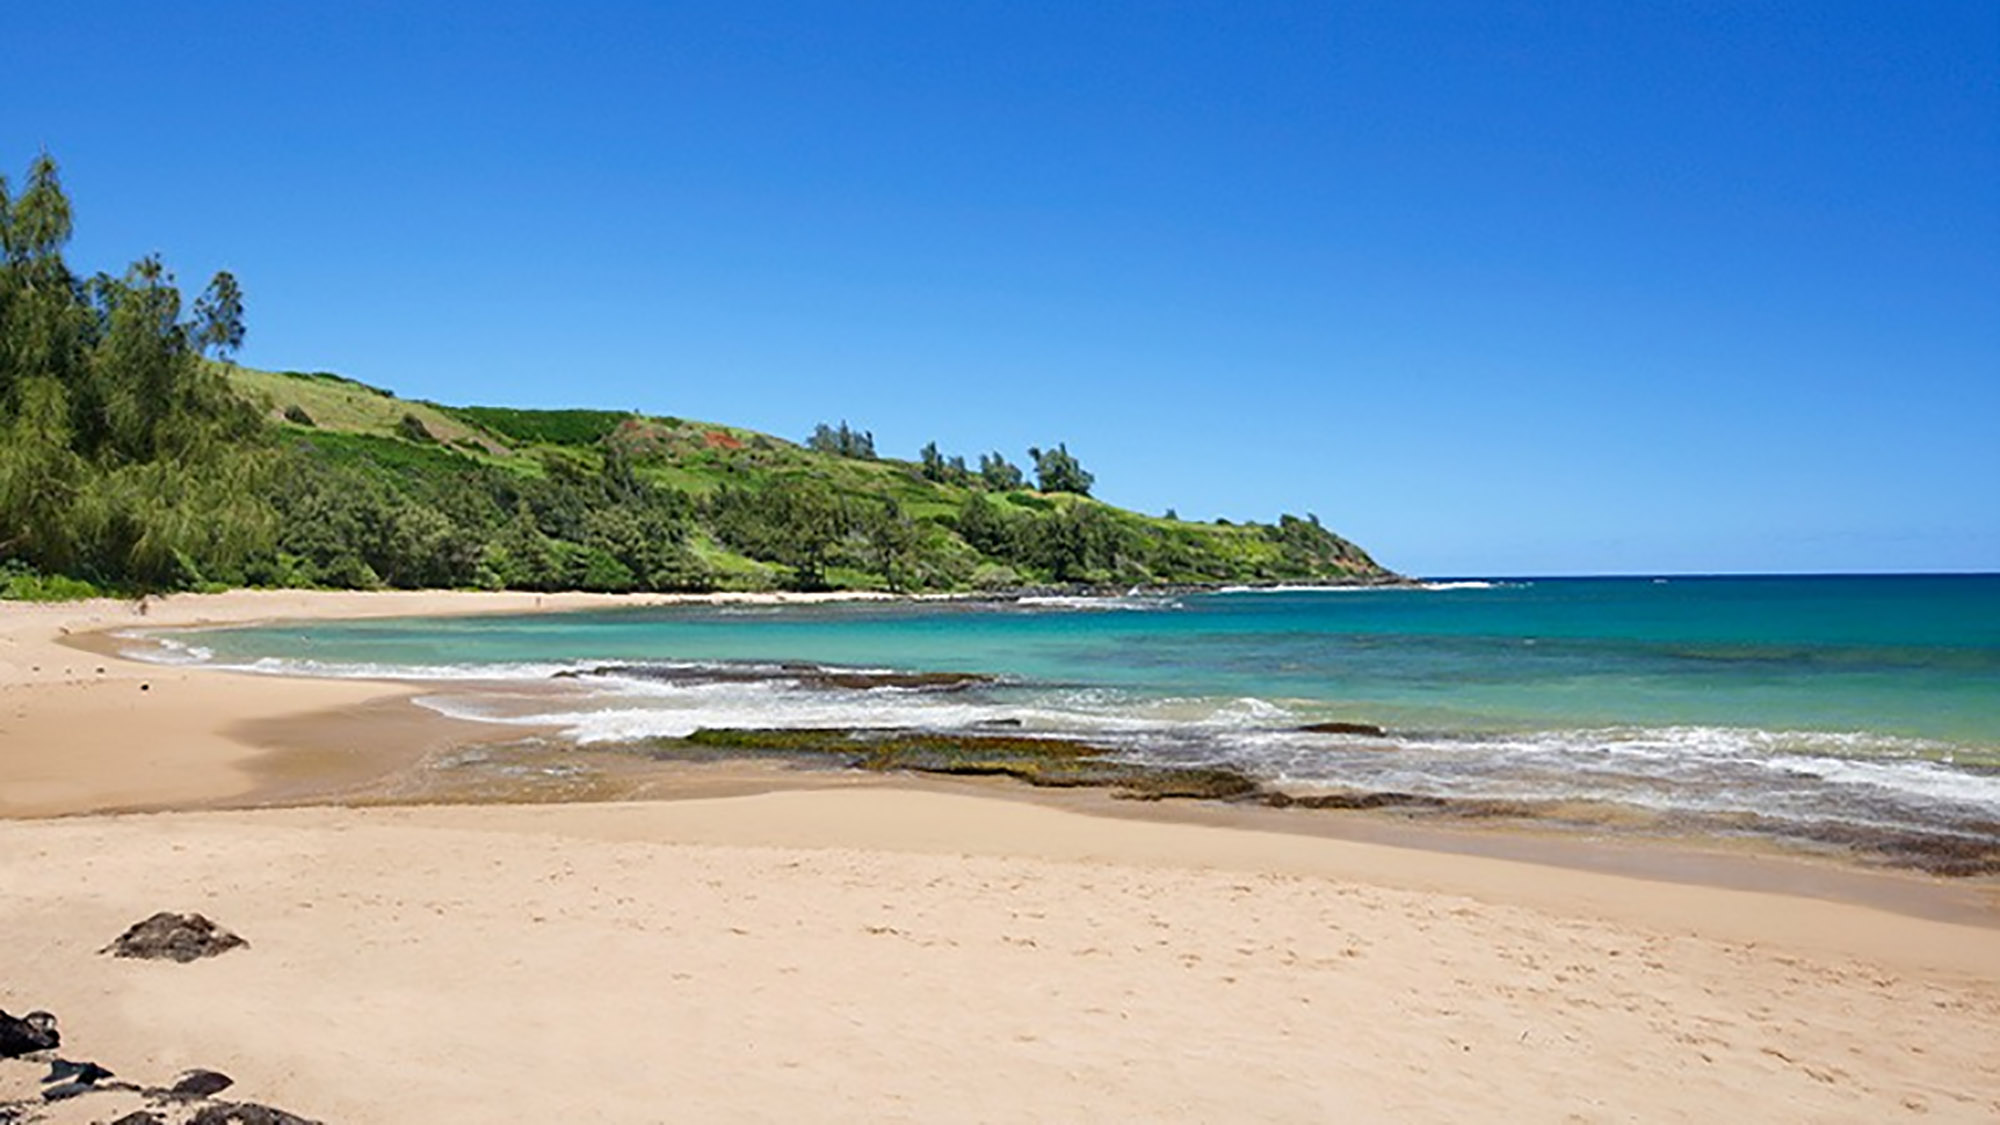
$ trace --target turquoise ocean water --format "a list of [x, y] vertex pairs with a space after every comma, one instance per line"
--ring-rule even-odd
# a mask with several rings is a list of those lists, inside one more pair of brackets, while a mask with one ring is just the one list
[[[578, 741], [613, 744], [724, 726], [848, 726], [970, 729], [1005, 721], [1029, 730], [1080, 737], [1145, 760], [1230, 763], [1300, 788], [1328, 787], [1624, 810], [1670, 823], [1834, 839], [1854, 830], [1923, 831], [2000, 844], [2000, 576], [1501, 579], [1434, 583], [1422, 589], [1264, 590], [1170, 597], [621, 610], [575, 614], [330, 623], [221, 630], [180, 637], [180, 657], [287, 674], [396, 676], [433, 683], [425, 703], [450, 714], [499, 722], [556, 724]], [[989, 673], [999, 682], [963, 690], [841, 689], [803, 683], [782, 665], [800, 662], [855, 668]], [[1380, 725], [1385, 736], [1309, 734], [1298, 726], [1331, 719]], [[606, 665], [625, 666], [615, 673], [553, 678]], [[733, 673], [713, 680], [687, 674], [716, 666]]]

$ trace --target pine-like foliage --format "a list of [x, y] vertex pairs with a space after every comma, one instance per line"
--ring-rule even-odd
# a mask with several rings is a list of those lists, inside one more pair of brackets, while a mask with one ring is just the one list
[[201, 345], [229, 351], [242, 342], [241, 296], [232, 277], [217, 275], [195, 320], [182, 321], [182, 299], [172, 276], [155, 257], [138, 260], [121, 276], [76, 277], [61, 255], [72, 231], [71, 209], [52, 158], [44, 154], [32, 164], [17, 195], [0, 179], [0, 459], [0, 562], [142, 589], [244, 579], [244, 563], [268, 552], [277, 526], [265, 483], [271, 459], [257, 415], [200, 356]]

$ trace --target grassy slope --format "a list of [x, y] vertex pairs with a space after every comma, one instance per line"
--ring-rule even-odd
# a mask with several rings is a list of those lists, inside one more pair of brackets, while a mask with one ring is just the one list
[[[911, 518], [922, 521], [955, 514], [971, 489], [922, 479], [914, 462], [892, 460], [863, 461], [814, 452], [794, 442], [738, 427], [676, 418], [648, 417], [613, 411], [539, 411], [476, 407], [451, 407], [406, 399], [343, 377], [322, 373], [268, 372], [232, 366], [228, 376], [278, 423], [296, 432], [346, 433], [396, 442], [413, 459], [430, 460], [444, 452], [406, 441], [397, 430], [405, 415], [416, 416], [439, 442], [459, 453], [524, 473], [541, 473], [540, 453], [558, 447], [595, 459], [607, 432], [637, 454], [638, 472], [652, 480], [700, 495], [727, 484], [754, 488], [786, 476], [811, 474], [847, 495], [877, 498], [893, 496]], [[1023, 491], [988, 495], [1009, 508], [1042, 510], [1069, 503], [1097, 504], [1119, 521], [1219, 553], [1247, 571], [1279, 556], [1279, 548], [1254, 527], [1196, 523], [1153, 517], [1088, 500]], [[703, 536], [694, 545], [704, 560], [721, 571], [764, 578], [772, 571], [771, 565], [743, 557]], [[283, 419], [290, 406], [302, 408], [316, 423], [310, 430]], [[1191, 573], [1175, 577], [1188, 580], [1216, 577]], [[1363, 568], [1354, 573], [1359, 578], [1383, 572]], [[380, 442], [366, 442], [364, 448], [387, 450]]]
[[231, 367], [228, 374], [238, 388], [263, 407], [274, 421], [282, 421], [285, 408], [295, 406], [303, 409], [319, 428], [339, 432], [352, 432], [393, 436], [398, 422], [406, 414], [414, 415], [442, 442], [450, 444], [471, 443], [493, 454], [507, 454], [507, 447], [479, 429], [459, 421], [432, 404], [402, 400], [387, 393], [335, 375], [320, 373], [267, 372], [241, 367]]

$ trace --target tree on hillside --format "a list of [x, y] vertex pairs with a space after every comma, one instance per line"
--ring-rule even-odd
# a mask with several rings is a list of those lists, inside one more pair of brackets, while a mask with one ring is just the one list
[[981, 455], [979, 473], [981, 479], [987, 488], [996, 491], [1008, 491], [1021, 488], [1025, 479], [1020, 468], [1007, 460], [1005, 456], [997, 452]]
[[195, 336], [199, 351], [227, 360], [231, 359], [240, 348], [245, 335], [242, 293], [234, 275], [227, 271], [220, 271], [214, 276], [205, 292], [195, 305]]
[[0, 448], [0, 563], [15, 558], [34, 568], [151, 588], [209, 580], [241, 581], [252, 558], [270, 559], [276, 522], [267, 495], [269, 459], [257, 413], [201, 362], [196, 343], [202, 328], [181, 320], [181, 295], [158, 258], [141, 258], [121, 278], [100, 274], [80, 284], [60, 255], [71, 233], [71, 211], [53, 160], [45, 154], [32, 163], [23, 191], [14, 197], [0, 183], [0, 427], [10, 438]]
[[812, 451], [855, 459], [872, 460], [876, 458], [872, 432], [852, 429], [843, 418], [837, 428], [824, 423], [817, 425], [807, 444]]
[[965, 498], [957, 515], [957, 530], [962, 539], [982, 555], [1000, 559], [1011, 559], [1015, 553], [1013, 529], [997, 503], [984, 494], [975, 492]]
[[806, 590], [825, 587], [825, 572], [834, 550], [847, 531], [847, 521], [840, 500], [824, 482], [814, 479], [786, 479], [766, 490], [764, 500], [769, 509], [775, 537], [770, 556], [793, 569], [795, 585]]
[[0, 560], [19, 557], [52, 571], [64, 571], [76, 562], [79, 548], [77, 530], [70, 518], [84, 478], [86, 466], [71, 448], [66, 403], [60, 383], [43, 375], [20, 381], [16, 390], [13, 416], [0, 431]]
[[501, 585], [509, 588], [550, 590], [562, 588], [564, 584], [560, 557], [555, 542], [543, 533], [528, 502], [522, 498], [517, 503], [513, 516], [485, 546], [485, 561]]
[[1094, 479], [1068, 451], [1065, 443], [1046, 451], [1031, 446], [1028, 452], [1035, 465], [1039, 489], [1044, 492], [1061, 492], [1088, 496]]
[[909, 588], [917, 554], [919, 535], [916, 525], [904, 512], [896, 500], [891, 496], [878, 505], [866, 505], [859, 514], [859, 530], [869, 565], [880, 574], [889, 590], [899, 592]]
[[956, 455], [947, 458], [939, 450], [935, 442], [926, 444], [920, 451], [920, 472], [924, 478], [933, 482], [964, 485], [970, 482], [971, 476], [963, 457]]
[[943, 482], [946, 478], [946, 462], [935, 441], [928, 443], [921, 448], [919, 456], [921, 474], [925, 479], [935, 482]]
[[1017, 554], [1029, 563], [1045, 570], [1054, 581], [1062, 582], [1106, 578], [1120, 566], [1123, 545], [1121, 533], [1099, 505], [1078, 500], [1019, 526]]
[[83, 381], [91, 310], [78, 298], [77, 283], [60, 254], [71, 233], [71, 211], [53, 159], [45, 153], [32, 164], [22, 193], [11, 198], [5, 178], [0, 176], [0, 410], [20, 406], [19, 385], [29, 378], [47, 378], [60, 390], [64, 414], [70, 413], [70, 389]]
[[1282, 547], [1287, 568], [1293, 574], [1321, 574], [1330, 571], [1353, 571], [1373, 568], [1373, 561], [1354, 544], [1324, 528], [1316, 514], [1308, 513], [1304, 519], [1284, 513], [1275, 528], [1264, 528], [1264, 534]]
[[705, 505], [712, 528], [724, 543], [752, 558], [779, 563], [792, 569], [795, 586], [811, 589], [825, 585], [825, 571], [850, 527], [845, 506], [825, 481], [810, 477], [788, 477], [776, 480], [761, 490], [725, 485], [707, 497]]

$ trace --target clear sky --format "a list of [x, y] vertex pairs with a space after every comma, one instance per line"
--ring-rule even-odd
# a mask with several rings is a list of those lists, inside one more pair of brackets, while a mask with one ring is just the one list
[[79, 213], [73, 265], [108, 270], [157, 250], [190, 289], [229, 267], [248, 294], [247, 364], [336, 371], [436, 401], [614, 407], [732, 422], [802, 439], [816, 421], [850, 419], [902, 457], [929, 440], [966, 455], [1068, 441], [1113, 503], [1201, 518], [1312, 511], [1398, 569], [1420, 574], [2000, 569], [2000, 2], [1839, 3], [1031, 2], [869, 3], [195, 3], [14, 5], [0, 40], [0, 163], [14, 180], [43, 146], [58, 157]]

